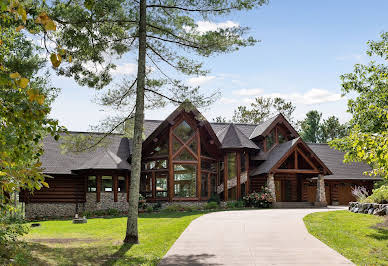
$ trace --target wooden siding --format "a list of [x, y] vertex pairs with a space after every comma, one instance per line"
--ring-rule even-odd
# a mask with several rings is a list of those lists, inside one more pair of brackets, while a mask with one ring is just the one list
[[85, 181], [83, 176], [67, 175], [54, 175], [53, 178], [46, 178], [46, 182], [49, 184], [49, 188], [44, 187], [39, 190], [35, 190], [33, 194], [23, 191], [21, 194], [21, 199], [26, 202], [39, 202], [43, 203], [52, 202], [58, 202], [81, 203], [86, 201]]

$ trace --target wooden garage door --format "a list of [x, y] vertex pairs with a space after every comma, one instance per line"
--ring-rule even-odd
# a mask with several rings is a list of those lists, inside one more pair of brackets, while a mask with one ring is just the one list
[[[310, 184], [306, 184], [305, 182], [305, 188], [307, 191], [307, 201], [310, 202], [315, 202], [316, 198], [316, 191], [317, 189], [316, 184], [312, 185]], [[328, 204], [331, 204], [331, 199], [330, 186], [329, 184], [325, 184], [325, 188], [326, 200]]]
[[341, 183], [343, 184], [339, 184], [337, 188], [338, 194], [338, 199], [339, 205], [348, 205], [349, 202], [354, 201], [356, 200], [352, 194], [351, 192], [352, 188], [352, 185], [347, 183]]

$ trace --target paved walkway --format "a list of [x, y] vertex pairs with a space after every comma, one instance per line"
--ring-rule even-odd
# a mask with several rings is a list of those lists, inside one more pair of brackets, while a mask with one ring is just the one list
[[308, 233], [302, 220], [304, 216], [311, 212], [332, 210], [334, 209], [269, 209], [265, 210], [233, 211], [212, 213], [202, 216], [191, 223], [167, 253], [159, 265], [288, 265], [334, 265], [351, 264], [351, 262], [338, 253], [321, 242]]

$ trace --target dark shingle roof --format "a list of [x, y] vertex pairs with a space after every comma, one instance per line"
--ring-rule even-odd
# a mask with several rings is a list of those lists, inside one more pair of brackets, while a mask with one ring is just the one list
[[255, 138], [263, 134], [264, 132], [273, 122], [279, 115], [277, 115], [270, 118], [262, 123], [257, 125], [253, 131], [249, 136], [250, 140], [251, 139]]
[[[105, 166], [112, 170], [113, 162], [118, 160], [125, 161], [128, 159], [131, 148], [131, 144], [129, 140], [121, 135], [115, 134], [107, 137], [107, 144], [96, 149], [79, 153], [64, 153], [60, 147], [63, 142], [62, 137], [58, 142], [54, 140], [54, 138], [50, 136], [46, 137], [43, 142], [44, 153], [41, 158], [42, 166], [44, 168], [44, 172], [50, 174], [70, 174], [72, 170], [81, 169], [93, 165], [99, 169]], [[119, 162], [116, 169], [128, 169], [128, 165]], [[77, 134], [89, 134], [91, 133], [79, 132], [69, 132], [70, 135]]]
[[238, 148], [261, 149], [254, 143], [245, 135], [232, 123], [222, 129], [217, 133], [217, 137], [220, 141], [222, 145], [222, 148]]
[[328, 144], [307, 144], [314, 152], [324, 163], [328, 168], [332, 171], [333, 175], [325, 176], [325, 179], [381, 179], [379, 178], [371, 177], [363, 174], [363, 172], [370, 171], [371, 167], [366, 164], [362, 163], [343, 163], [345, 153], [331, 148]]
[[123, 169], [130, 170], [131, 167], [127, 160], [118, 156], [110, 150], [104, 150], [98, 154], [97, 155], [97, 156], [87, 161], [83, 164], [74, 170], [95, 169]]
[[276, 146], [268, 153], [267, 158], [264, 162], [255, 168], [254, 168], [250, 171], [249, 175], [252, 176], [258, 175], [264, 173], [268, 173], [283, 156], [297, 143], [300, 138], [299, 137], [297, 138], [289, 141], [278, 145]]

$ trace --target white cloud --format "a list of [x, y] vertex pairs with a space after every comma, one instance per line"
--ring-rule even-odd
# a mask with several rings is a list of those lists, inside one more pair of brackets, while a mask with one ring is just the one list
[[209, 31], [215, 31], [219, 29], [224, 29], [228, 28], [237, 27], [239, 26], [239, 23], [228, 20], [228, 21], [218, 23], [207, 21], [198, 21], [197, 24], [198, 26], [197, 31], [201, 32], [202, 33]]
[[237, 100], [235, 99], [228, 98], [222, 97], [220, 100], [220, 102], [226, 104], [230, 104], [237, 103]]
[[191, 86], [199, 86], [212, 80], [216, 78], [216, 76], [200, 76], [198, 77], [194, 77], [189, 79], [188, 82]]
[[115, 74], [128, 75], [132, 75], [137, 73], [137, 64], [131, 63], [125, 63], [125, 64], [117, 66], [116, 69], [112, 70], [112, 73]]
[[242, 89], [233, 91], [233, 94], [244, 96], [256, 96], [262, 93], [263, 91], [262, 89], [258, 88], [255, 88], [251, 89]]
[[342, 98], [340, 93], [334, 93], [327, 90], [315, 88], [312, 88], [312, 89], [302, 94], [300, 93], [292, 93], [288, 94], [274, 93], [265, 95], [263, 96], [270, 97], [280, 97], [291, 101], [296, 104], [301, 104], [308, 105], [324, 103], [331, 102], [339, 101]]

